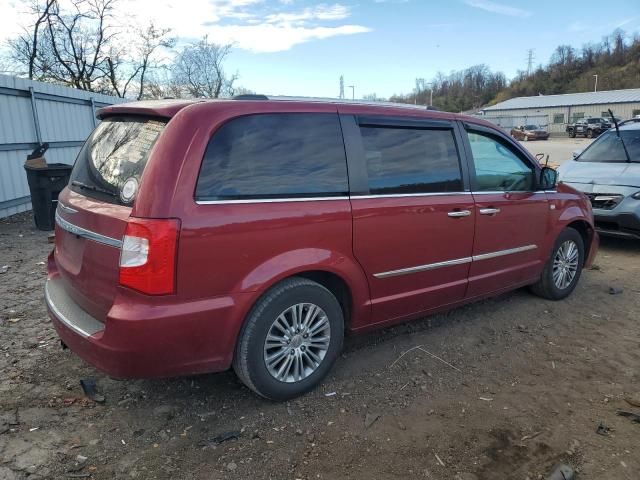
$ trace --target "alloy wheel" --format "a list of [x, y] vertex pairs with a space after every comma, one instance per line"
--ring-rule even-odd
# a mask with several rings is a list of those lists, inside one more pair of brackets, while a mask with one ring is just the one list
[[271, 376], [282, 382], [289, 383], [299, 382], [315, 372], [322, 362], [329, 348], [331, 331], [329, 319], [323, 309], [312, 303], [299, 303], [288, 308], [277, 317], [269, 329], [264, 345], [264, 362]]
[[579, 250], [577, 244], [572, 240], [565, 240], [558, 249], [553, 261], [553, 280], [556, 287], [561, 290], [564, 290], [572, 284], [578, 270], [579, 256]]

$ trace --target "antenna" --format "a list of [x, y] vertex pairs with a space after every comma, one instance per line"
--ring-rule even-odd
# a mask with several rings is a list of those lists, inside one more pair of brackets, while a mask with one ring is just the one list
[[340, 87], [339, 92], [339, 99], [343, 99], [345, 98], [344, 93], [344, 77], [342, 74], [340, 77], [339, 83]]
[[533, 64], [533, 60], [535, 59], [534, 50], [535, 49], [528, 49], [527, 52], [527, 76], [530, 76], [532, 72]]

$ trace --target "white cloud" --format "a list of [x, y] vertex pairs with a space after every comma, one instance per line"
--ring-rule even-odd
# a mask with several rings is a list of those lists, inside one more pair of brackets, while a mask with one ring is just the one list
[[[213, 41], [221, 43], [233, 43], [235, 47], [255, 52], [275, 52], [288, 50], [296, 45], [337, 36], [358, 34], [370, 31], [367, 27], [360, 25], [334, 23], [352, 16], [350, 8], [341, 4], [321, 4], [301, 9], [295, 9], [294, 0], [280, 0], [279, 4], [268, 4], [262, 0], [190, 0], [190, 8], [186, 9], [172, 0], [128, 0], [130, 8], [126, 9], [128, 15], [133, 15], [142, 20], [152, 19], [160, 25], [172, 28], [174, 35], [182, 39], [193, 39], [206, 35]], [[325, 22], [335, 22], [329, 25]]]
[[219, 43], [234, 43], [236, 47], [255, 52], [275, 52], [288, 50], [294, 46], [314, 40], [319, 40], [342, 35], [350, 35], [369, 32], [369, 28], [358, 25], [344, 25], [332, 27], [314, 26], [296, 26], [289, 24], [262, 24], [257, 25], [221, 25], [209, 32], [209, 38]]
[[[235, 47], [255, 52], [275, 52], [288, 50], [297, 45], [308, 42], [338, 36], [351, 35], [369, 32], [370, 28], [346, 20], [353, 14], [348, 6], [338, 3], [322, 3], [307, 7], [297, 6], [295, 0], [280, 0], [276, 2], [264, 0], [188, 0], [188, 9], [184, 3], [173, 0], [120, 0], [117, 4], [113, 22], [124, 35], [127, 44], [135, 42], [140, 28], [152, 21], [158, 27], [172, 29], [171, 35], [177, 37], [180, 45], [207, 35], [214, 42], [234, 43]], [[0, 0], [0, 42], [16, 35], [22, 26], [27, 26], [32, 19], [23, 12], [28, 11], [28, 0]], [[64, 3], [70, 0], [60, 0]]]
[[283, 12], [266, 15], [265, 21], [269, 23], [284, 23], [305, 22], [311, 20], [339, 20], [344, 19], [350, 16], [350, 11], [348, 7], [339, 4], [329, 5], [322, 4], [314, 7], [310, 7], [298, 12]]
[[472, 7], [484, 10], [488, 12], [509, 16], [525, 18], [531, 16], [531, 12], [523, 9], [493, 2], [489, 0], [465, 0], [465, 4]]

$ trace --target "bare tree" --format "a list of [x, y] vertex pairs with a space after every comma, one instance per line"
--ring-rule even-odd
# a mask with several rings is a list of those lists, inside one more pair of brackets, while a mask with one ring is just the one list
[[227, 77], [224, 67], [224, 62], [231, 50], [231, 45], [221, 45], [210, 42], [205, 35], [197, 44], [187, 46], [180, 52], [171, 68], [174, 79], [178, 84], [183, 86], [187, 94], [194, 97], [217, 98], [221, 96], [229, 96], [234, 94], [234, 83], [238, 77], [237, 73]]
[[176, 40], [168, 37], [170, 30], [156, 27], [153, 23], [149, 23], [146, 28], [140, 35], [138, 42], [132, 46], [116, 48], [112, 47], [107, 58], [107, 74], [111, 87], [117, 96], [126, 97], [130, 86], [135, 85], [137, 89], [137, 100], [144, 98], [148, 72], [159, 67], [159, 61], [154, 59], [154, 55], [160, 48], [172, 48]]
[[24, 29], [24, 33], [9, 43], [25, 61], [27, 68], [27, 75], [29, 79], [33, 79], [38, 48], [38, 42], [42, 28], [46, 28], [48, 16], [50, 12], [57, 2], [57, 0], [46, 0], [42, 5], [39, 0], [34, 0], [30, 7], [31, 13], [35, 18], [34, 24]]
[[146, 80], [150, 70], [158, 67], [157, 52], [163, 48], [170, 48], [174, 41], [168, 37], [170, 29], [161, 29], [151, 23], [136, 36], [137, 40], [132, 42], [123, 25], [119, 24], [114, 17], [118, 0], [71, 0], [63, 4], [58, 0], [33, 0], [31, 11], [35, 22], [23, 34], [9, 41], [12, 61], [22, 73], [33, 79], [68, 85], [79, 89], [114, 94], [124, 98], [134, 86], [137, 98], [144, 97]]

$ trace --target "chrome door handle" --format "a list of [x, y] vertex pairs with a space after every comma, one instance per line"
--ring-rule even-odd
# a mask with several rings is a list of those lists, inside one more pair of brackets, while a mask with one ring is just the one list
[[466, 217], [471, 215], [471, 212], [468, 210], [461, 210], [459, 211], [454, 211], [448, 212], [448, 216], [453, 218]]
[[482, 215], [493, 215], [499, 213], [500, 213], [501, 210], [498, 208], [483, 208], [479, 210], [479, 213]]

